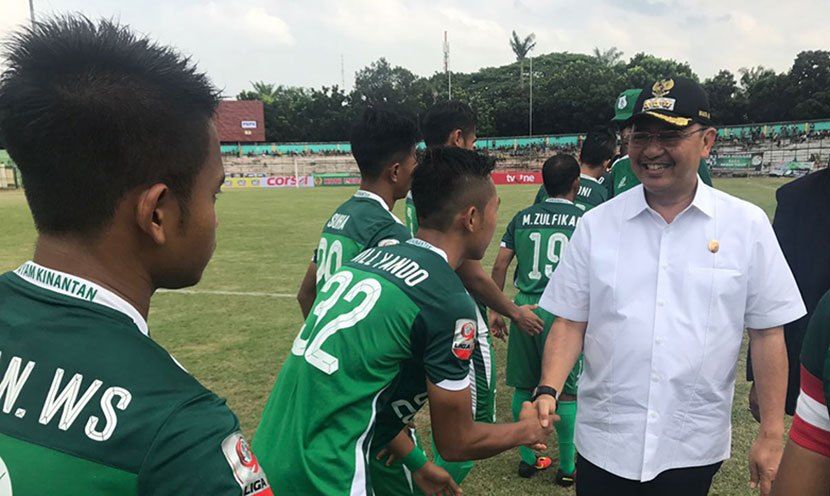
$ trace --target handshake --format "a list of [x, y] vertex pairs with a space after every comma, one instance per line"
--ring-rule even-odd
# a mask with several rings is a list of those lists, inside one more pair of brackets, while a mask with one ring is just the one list
[[559, 421], [559, 416], [555, 415], [556, 404], [556, 400], [552, 397], [548, 395], [542, 395], [532, 403], [527, 401], [523, 403], [517, 424], [520, 426], [523, 433], [523, 440], [522, 444], [536, 451], [542, 451], [547, 449], [547, 440], [554, 428], [554, 423]]

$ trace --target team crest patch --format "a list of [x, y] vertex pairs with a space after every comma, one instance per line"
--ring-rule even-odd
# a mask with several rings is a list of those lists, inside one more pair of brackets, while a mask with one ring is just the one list
[[242, 490], [242, 494], [246, 496], [274, 496], [271, 488], [264, 473], [259, 465], [255, 455], [241, 432], [237, 431], [225, 438], [222, 443], [221, 448], [235, 478]]
[[378, 247], [384, 247], [391, 246], [399, 244], [399, 240], [392, 238], [382, 240], [378, 243]]
[[456, 322], [452, 349], [452, 353], [458, 358], [462, 360], [469, 360], [475, 347], [477, 326], [475, 321], [470, 319], [458, 319]]
[[626, 95], [621, 95], [618, 100], [617, 103], [617, 109], [622, 110], [626, 108], [628, 104], [627, 101]]

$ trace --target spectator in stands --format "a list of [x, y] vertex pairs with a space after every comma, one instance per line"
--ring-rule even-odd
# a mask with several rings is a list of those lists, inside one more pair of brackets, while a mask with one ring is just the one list
[[[826, 255], [830, 250], [830, 169], [823, 169], [793, 181], [779, 188], [776, 193], [777, 205], [773, 226], [784, 255], [793, 273], [808, 313], [800, 319], [785, 326], [785, 334], [789, 363], [789, 376], [786, 403], [786, 413], [794, 416], [800, 383], [800, 363], [799, 356], [808, 322], [823, 294], [830, 289], [830, 259]], [[757, 421], [761, 421], [756, 388], [753, 381], [749, 396], [750, 410]], [[747, 361], [747, 380], [754, 381], [750, 352]]]

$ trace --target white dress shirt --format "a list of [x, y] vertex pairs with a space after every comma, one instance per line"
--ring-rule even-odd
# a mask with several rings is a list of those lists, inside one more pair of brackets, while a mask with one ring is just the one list
[[560, 317], [588, 323], [584, 341], [584, 368], [579, 384], [575, 440], [580, 454], [596, 465], [620, 477], [648, 482], [667, 469], [708, 465], [730, 457], [731, 413], [737, 362], [744, 328], [763, 329], [780, 326], [802, 317], [806, 312], [798, 289], [765, 213], [758, 207], [699, 182], [693, 202], [669, 224], [646, 203], [642, 184], [587, 212], [578, 225], [566, 251], [541, 298], [540, 307]]

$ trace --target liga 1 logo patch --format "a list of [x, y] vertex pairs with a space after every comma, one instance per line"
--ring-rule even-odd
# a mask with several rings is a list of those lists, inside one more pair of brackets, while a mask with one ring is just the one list
[[382, 240], [378, 243], [378, 247], [384, 247], [393, 246], [399, 244], [399, 240], [394, 238], [389, 238], [387, 239]]
[[452, 349], [453, 355], [462, 360], [470, 360], [475, 346], [477, 326], [475, 321], [470, 319], [458, 319], [455, 324], [455, 328]]
[[242, 489], [242, 494], [246, 496], [273, 496], [273, 493], [265, 475], [247, 441], [241, 432], [237, 431], [225, 438], [221, 445], [222, 451], [236, 480]]

